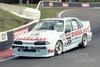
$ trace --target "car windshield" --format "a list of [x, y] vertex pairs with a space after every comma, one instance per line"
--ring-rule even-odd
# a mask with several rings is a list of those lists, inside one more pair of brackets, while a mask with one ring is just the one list
[[33, 29], [34, 30], [54, 30], [58, 32], [62, 32], [63, 31], [64, 23], [62, 20], [41, 20], [43, 21], [39, 21]]

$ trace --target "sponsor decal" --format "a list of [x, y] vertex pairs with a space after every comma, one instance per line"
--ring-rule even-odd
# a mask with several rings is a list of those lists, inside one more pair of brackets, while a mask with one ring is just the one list
[[49, 2], [49, 7], [53, 7], [53, 2]]
[[82, 30], [79, 30], [72, 32], [72, 37], [85, 33], [87, 33], [89, 30], [89, 28], [86, 28]]
[[13, 39], [15, 39], [20, 36], [29, 32], [29, 28], [27, 27], [28, 28], [21, 29], [13, 32]]
[[71, 40], [75, 40], [81, 38], [81, 36], [77, 37], [76, 37], [73, 39]]
[[44, 41], [48, 38], [33, 38], [29, 37], [25, 37], [23, 38], [18, 38], [15, 40], [22, 40], [25, 41], [23, 40], [32, 41]]
[[12, 45], [13, 50], [14, 48], [23, 49], [31, 50], [42, 49], [42, 50], [47, 48], [45, 47], [37, 47], [29, 46], [31, 47], [27, 46], [24, 46]]
[[45, 22], [49, 23], [52, 22], [50, 23], [54, 22], [58, 22], [56, 23], [60, 22], [64, 22], [61, 20], [44, 20], [39, 22]]
[[66, 36], [70, 35], [70, 32], [68, 32], [65, 34]]
[[62, 38], [63, 41], [65, 41], [65, 38]]
[[45, 30], [40, 30], [38, 31], [39, 30], [35, 31], [30, 35], [33, 36], [37, 36], [41, 33], [43, 33], [47, 31]]
[[90, 4], [88, 3], [82, 3], [82, 7], [90, 7]]
[[67, 3], [63, 3], [62, 6], [65, 7], [69, 7], [69, 4]]
[[0, 35], [0, 42], [7, 41], [8, 39], [7, 33], [5, 32], [1, 32]]
[[53, 53], [55, 51], [53, 50], [48, 49], [48, 54], [51, 53]]

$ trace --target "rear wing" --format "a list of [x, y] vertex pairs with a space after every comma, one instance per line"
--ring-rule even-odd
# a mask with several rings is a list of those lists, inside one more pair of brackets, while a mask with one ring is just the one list
[[89, 26], [90, 28], [90, 21], [81, 21], [81, 23], [85, 26]]

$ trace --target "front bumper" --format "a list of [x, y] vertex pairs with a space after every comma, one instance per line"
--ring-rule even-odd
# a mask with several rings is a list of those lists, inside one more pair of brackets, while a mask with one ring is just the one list
[[41, 46], [37, 45], [36, 46], [34, 45], [20, 45], [12, 44], [13, 54], [13, 55], [20, 56], [33, 57], [47, 57], [54, 56], [54, 49], [55, 49], [53, 45], [39, 45]]

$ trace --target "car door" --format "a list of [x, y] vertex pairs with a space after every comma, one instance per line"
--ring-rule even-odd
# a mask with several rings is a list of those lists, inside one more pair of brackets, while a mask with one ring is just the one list
[[80, 32], [82, 29], [81, 25], [80, 25], [78, 20], [76, 19], [71, 19], [71, 21], [73, 29], [71, 33], [72, 35], [72, 44], [79, 44], [81, 42], [82, 38], [82, 34], [80, 34]]
[[70, 20], [66, 20], [65, 25], [65, 43], [66, 47], [71, 45], [72, 44], [72, 40], [71, 31], [73, 30], [72, 25]]

